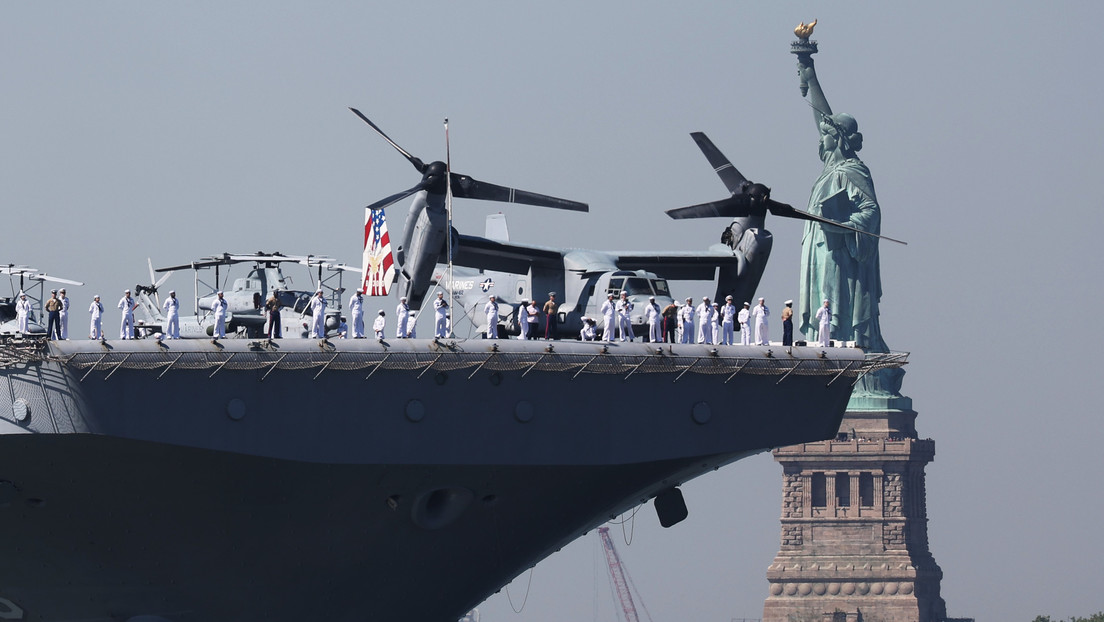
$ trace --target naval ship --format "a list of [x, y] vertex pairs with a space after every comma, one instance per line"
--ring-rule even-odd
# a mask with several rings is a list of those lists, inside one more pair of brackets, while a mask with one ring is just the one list
[[665, 526], [685, 516], [678, 484], [760, 451], [835, 436], [856, 379], [877, 368], [903, 364], [892, 355], [867, 355], [859, 348], [482, 340], [203, 340], [51, 341], [17, 336], [0, 344], [0, 620], [142, 622], [419, 620], [453, 622], [526, 569], [610, 518], [653, 499]]

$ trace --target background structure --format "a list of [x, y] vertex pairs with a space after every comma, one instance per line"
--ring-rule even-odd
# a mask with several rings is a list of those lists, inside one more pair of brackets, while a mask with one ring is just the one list
[[[895, 6], [690, 2], [553, 3], [146, 3], [9, 3], [0, 8], [0, 71], [5, 94], [0, 125], [2, 262], [24, 263], [88, 285], [70, 290], [78, 312], [98, 292], [111, 310], [124, 288], [147, 281], [145, 261], [166, 266], [226, 250], [328, 253], [351, 263], [359, 258], [364, 205], [418, 181], [410, 165], [345, 109], [356, 105], [407, 149], [427, 160], [444, 157], [443, 117], [450, 117], [453, 165], [488, 181], [591, 202], [590, 216], [492, 204], [456, 203], [460, 230], [479, 231], [486, 212], [504, 210], [516, 240], [597, 248], [693, 249], [716, 242], [724, 221], [670, 222], [662, 210], [723, 197], [724, 189], [687, 134], [704, 130], [747, 176], [772, 186], [774, 198], [803, 207], [820, 167], [811, 112], [799, 96], [790, 42], [797, 21], [819, 18], [817, 67], [834, 108], [855, 115], [865, 136], [862, 157], [874, 173], [886, 235], [908, 239], [909, 247], [882, 244], [883, 330], [890, 347], [913, 352], [903, 391], [914, 399], [920, 433], [938, 440], [938, 456], [927, 472], [930, 548], [944, 571], [943, 596], [952, 609], [985, 620], [1029, 620], [1036, 614], [1087, 615], [1099, 609], [1104, 555], [1099, 449], [1104, 427], [1097, 391], [1101, 337], [1100, 179], [1104, 150], [1097, 25], [1104, 21], [1104, 4], [1089, 2], [930, 2], [906, 11]], [[779, 545], [780, 469], [765, 453], [685, 486], [690, 518], [671, 530], [660, 530], [650, 506], [636, 517], [631, 546], [619, 546], [655, 620], [715, 621], [760, 617], [767, 586], [764, 573]], [[543, 562], [481, 607], [484, 622], [614, 618], [593, 535]], [[801, 223], [767, 219], [777, 241], [760, 292], [775, 309], [796, 293]], [[708, 293], [703, 284], [677, 284], [677, 297]], [[178, 274], [168, 284], [188, 293], [191, 279]], [[392, 227], [401, 227], [401, 208], [391, 210]], [[599, 404], [615, 394], [585, 397]]]

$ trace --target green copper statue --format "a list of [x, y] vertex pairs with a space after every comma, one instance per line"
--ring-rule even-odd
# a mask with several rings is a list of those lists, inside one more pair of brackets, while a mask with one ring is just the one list
[[[878, 238], [810, 221], [806, 223], [803, 236], [798, 315], [799, 329], [809, 342], [819, 341], [817, 312], [827, 300], [831, 307], [831, 336], [832, 340], [853, 341], [869, 352], [889, 352], [881, 333], [879, 318], [879, 304], [882, 292], [880, 275]], [[815, 23], [794, 30], [799, 39], [790, 50], [797, 55], [801, 90], [811, 104], [819, 138], [819, 156], [823, 163], [823, 171], [812, 187], [808, 211], [874, 234], [880, 234], [881, 215], [870, 171], [857, 155], [863, 138], [852, 115], [833, 112], [819, 83], [812, 56], [817, 50], [816, 43], [807, 41]], [[856, 389], [858, 393], [899, 394], [903, 373], [878, 374], [872, 374]]]
[[[804, 229], [798, 309], [799, 329], [809, 341], [818, 341], [818, 326], [815, 315], [825, 299], [829, 301], [833, 313], [831, 335], [833, 340], [852, 341], [871, 352], [889, 352], [880, 332], [878, 307], [882, 291], [879, 266], [878, 239], [809, 221]], [[807, 88], [820, 141], [819, 156], [825, 166], [813, 187], [808, 206], [808, 211], [874, 234], [880, 234], [880, 210], [869, 170], [856, 154], [862, 148], [862, 135], [854, 118], [846, 113], [834, 114], [820, 86], [810, 52], [797, 54], [799, 74], [803, 89]]]

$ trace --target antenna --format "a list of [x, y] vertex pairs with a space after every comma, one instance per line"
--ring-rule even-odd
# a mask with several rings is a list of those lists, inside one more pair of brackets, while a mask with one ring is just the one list
[[453, 271], [452, 226], [452, 202], [450, 146], [449, 142], [448, 121], [447, 116], [444, 120], [444, 126], [446, 142], [446, 209], [447, 219], [446, 242], [447, 266], [447, 287], [449, 303], [449, 318], [448, 325], [450, 334], [452, 333], [455, 308], [455, 300], [453, 288], [454, 275]]

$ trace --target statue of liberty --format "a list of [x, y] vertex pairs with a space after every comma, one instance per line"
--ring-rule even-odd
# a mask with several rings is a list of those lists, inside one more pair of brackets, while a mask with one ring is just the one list
[[[890, 352], [880, 332], [879, 305], [882, 292], [880, 276], [878, 238], [812, 221], [806, 223], [802, 240], [800, 287], [797, 317], [800, 331], [809, 342], [817, 340], [819, 327], [815, 315], [826, 299], [832, 305], [831, 336], [833, 340], [852, 341], [869, 352]], [[870, 171], [858, 157], [863, 138], [855, 119], [850, 114], [833, 112], [818, 81], [812, 56], [817, 44], [806, 41], [812, 27], [794, 46], [803, 97], [807, 91], [819, 137], [819, 156], [823, 163], [823, 170], [813, 186], [808, 205], [809, 212], [879, 236], [881, 215]], [[902, 374], [883, 375], [870, 379], [860, 391], [899, 393]]]

